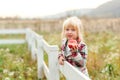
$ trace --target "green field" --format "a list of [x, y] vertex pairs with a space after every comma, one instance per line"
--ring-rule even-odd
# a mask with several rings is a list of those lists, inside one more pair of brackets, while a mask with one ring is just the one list
[[[90, 77], [93, 80], [120, 80], [120, 62], [119, 64], [120, 58], [120, 34], [115, 33], [111, 32], [102, 32], [98, 33], [85, 33], [84, 37], [85, 41], [88, 46], [88, 54], [89, 52], [88, 56], [87, 65]], [[60, 33], [49, 33], [49, 36], [46, 32], [46, 36], [45, 34], [44, 39], [50, 44], [56, 44], [60, 46]]]
[[30, 54], [27, 50], [28, 50], [27, 47], [27, 45], [25, 44], [21, 44], [19, 45], [0, 45], [0, 80], [37, 80], [37, 75], [36, 70], [37, 72], [36, 68], [37, 70], [36, 62], [32, 60]]
[[[90, 76], [92, 80], [120, 80], [120, 43], [120, 35], [112, 32], [103, 32], [99, 33], [85, 33], [84, 37], [85, 41], [88, 46], [88, 57], [87, 66], [89, 73]], [[31, 57], [31, 55], [27, 48], [27, 44], [22, 44], [18, 45], [0, 45], [0, 80], [37, 80], [37, 62], [32, 60]], [[39, 34], [43, 35], [43, 38], [51, 45], [57, 45], [60, 47], [61, 40], [60, 39], [60, 33], [56, 32], [52, 33], [39, 32]], [[63, 78], [60, 80], [64, 80]]]

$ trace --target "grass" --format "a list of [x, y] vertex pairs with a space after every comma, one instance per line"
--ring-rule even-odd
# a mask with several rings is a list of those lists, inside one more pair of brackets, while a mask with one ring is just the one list
[[0, 80], [37, 80], [37, 71], [36, 73], [37, 69], [36, 62], [32, 60], [31, 59], [30, 53], [27, 50], [27, 46], [26, 44], [23, 44], [19, 45], [0, 45]]
[[[86, 43], [88, 46], [88, 53], [87, 66], [89, 73], [91, 79], [94, 80], [120, 80], [120, 63], [119, 65], [120, 57], [120, 35], [112, 32], [103, 32], [101, 33], [85, 33], [85, 34], [84, 38]], [[35, 60], [34, 62], [31, 58], [31, 56], [27, 48], [27, 44], [22, 44], [20, 45], [0, 45], [0, 80], [37, 80], [37, 65]], [[56, 45], [60, 46], [61, 41], [60, 38], [60, 33], [58, 32], [51, 33], [43, 32], [39, 32], [39, 34], [43, 35], [43, 38], [51, 45]], [[47, 64], [47, 60], [48, 56], [45, 55], [45, 59], [45, 60]], [[65, 78], [63, 77], [59, 80], [65, 80]]]
[[[85, 33], [84, 37], [85, 41], [88, 46], [88, 53], [87, 66], [89, 73], [91, 79], [94, 80], [118, 80], [120, 79], [119, 75], [120, 77], [119, 69], [120, 71], [120, 63], [119, 65], [120, 57], [120, 35], [112, 32], [102, 32], [100, 33]], [[55, 33], [46, 33], [48, 34], [41, 33], [46, 41], [50, 44], [57, 44], [59, 47], [61, 42], [60, 39], [60, 33], [53, 32]], [[61, 80], [66, 80], [63, 78], [61, 78]]]
[[89, 72], [90, 76], [92, 79], [93, 80], [118, 80], [120, 79], [119, 75], [120, 77], [119, 69], [120, 71], [120, 66], [119, 62], [120, 58], [120, 35], [112, 33], [113, 32], [102, 32], [104, 33], [89, 34], [92, 36], [87, 35], [89, 36], [86, 36], [86, 41], [88, 45], [88, 48], [89, 52], [87, 65]]
[[1, 40], [2, 38], [5, 39], [16, 39], [17, 38], [18, 39], [25, 38], [25, 35], [23, 34], [1, 34], [0, 36]]

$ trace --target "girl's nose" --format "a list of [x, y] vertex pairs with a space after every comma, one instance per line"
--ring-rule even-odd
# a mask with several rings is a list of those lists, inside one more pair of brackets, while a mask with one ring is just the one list
[[68, 33], [71, 33], [73, 31], [69, 30]]

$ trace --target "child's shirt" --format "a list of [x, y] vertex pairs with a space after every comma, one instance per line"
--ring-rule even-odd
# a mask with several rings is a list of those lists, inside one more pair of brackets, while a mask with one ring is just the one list
[[76, 67], [82, 72], [86, 74], [86, 63], [88, 51], [87, 53], [87, 47], [85, 43], [81, 41], [77, 41], [78, 43], [78, 50], [75, 52], [71, 52], [71, 51], [67, 44], [68, 40], [66, 39], [65, 38], [62, 42], [61, 49], [61, 54], [58, 56], [64, 56], [66, 60], [67, 61], [72, 65]]

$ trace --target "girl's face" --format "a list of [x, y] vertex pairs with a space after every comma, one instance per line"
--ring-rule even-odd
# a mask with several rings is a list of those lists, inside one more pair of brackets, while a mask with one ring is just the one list
[[66, 28], [64, 34], [65, 32], [65, 36], [68, 40], [71, 39], [76, 39], [78, 35], [77, 34], [77, 30], [75, 28], [71, 27], [68, 27]]

